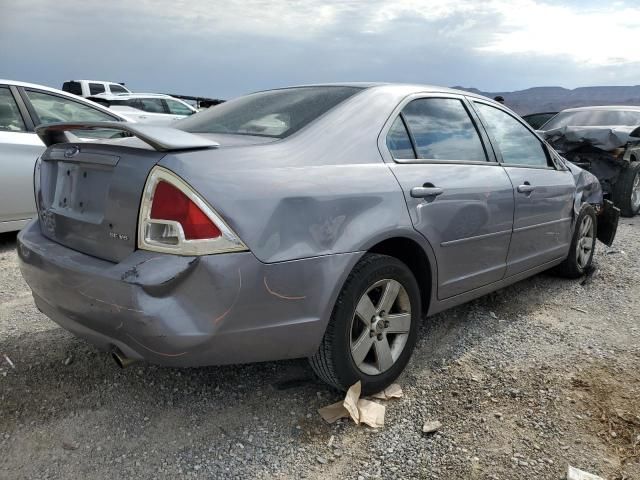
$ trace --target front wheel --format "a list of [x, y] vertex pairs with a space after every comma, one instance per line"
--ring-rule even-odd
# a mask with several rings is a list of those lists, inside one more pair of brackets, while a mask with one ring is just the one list
[[570, 249], [568, 256], [557, 268], [558, 273], [568, 278], [578, 278], [587, 272], [592, 264], [595, 248], [597, 228], [597, 220], [594, 208], [590, 205], [584, 204], [576, 220], [575, 226]]
[[621, 171], [619, 176], [613, 188], [613, 199], [614, 203], [621, 211], [621, 215], [625, 217], [634, 217], [640, 210], [640, 162], [635, 161], [630, 163], [625, 169]]
[[362, 381], [362, 393], [366, 395], [380, 391], [392, 383], [404, 369], [414, 348], [421, 311], [420, 292], [415, 278], [410, 270], [404, 263], [393, 257], [377, 254], [366, 254], [357, 264], [347, 279], [338, 298], [321, 344], [315, 355], [310, 358], [310, 365], [322, 380], [340, 390], [345, 390], [358, 381]]

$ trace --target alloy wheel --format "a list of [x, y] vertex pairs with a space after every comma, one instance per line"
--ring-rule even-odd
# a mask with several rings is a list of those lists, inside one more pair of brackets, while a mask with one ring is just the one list
[[594, 223], [592, 219], [589, 215], [585, 215], [579, 227], [579, 238], [577, 244], [576, 258], [578, 266], [582, 269], [586, 268], [589, 262], [593, 247], [594, 227]]
[[357, 368], [362, 372], [369, 375], [378, 375], [386, 371], [393, 366], [400, 356], [407, 342], [412, 323], [411, 306], [409, 297], [405, 289], [398, 281], [390, 279], [383, 279], [372, 284], [361, 297], [357, 305], [352, 319], [350, 332], [351, 356]]
[[635, 177], [634, 180], [631, 193], [631, 203], [632, 211], [636, 212], [640, 207], [640, 172], [638, 172]]

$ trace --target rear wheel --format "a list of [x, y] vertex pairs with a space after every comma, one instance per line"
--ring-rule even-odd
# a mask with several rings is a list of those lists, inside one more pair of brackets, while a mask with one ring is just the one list
[[340, 390], [346, 390], [360, 379], [363, 394], [374, 393], [383, 389], [393, 382], [406, 366], [415, 344], [418, 324], [421, 315], [420, 292], [414, 276], [404, 263], [393, 257], [376, 254], [367, 254], [354, 268], [345, 283], [336, 303], [328, 326], [318, 351], [310, 360], [311, 366], [322, 380]]
[[640, 212], [640, 162], [635, 161], [630, 163], [625, 169], [621, 171], [617, 181], [613, 189], [613, 199], [614, 203], [621, 211], [621, 215], [627, 217], [632, 217]]
[[587, 272], [591, 266], [595, 249], [597, 226], [597, 221], [595, 211], [591, 205], [584, 204], [576, 221], [569, 254], [567, 258], [557, 268], [558, 273], [568, 278], [578, 278]]

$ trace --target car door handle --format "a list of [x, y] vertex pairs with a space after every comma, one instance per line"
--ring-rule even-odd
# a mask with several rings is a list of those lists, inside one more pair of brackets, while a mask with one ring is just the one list
[[442, 194], [445, 191], [441, 188], [435, 187], [427, 187], [422, 186], [418, 187], [413, 187], [410, 192], [411, 197], [416, 198], [425, 198], [434, 197]]
[[535, 189], [535, 187], [531, 185], [527, 182], [527, 183], [520, 185], [517, 187], [517, 191], [520, 193], [530, 193], [534, 191]]

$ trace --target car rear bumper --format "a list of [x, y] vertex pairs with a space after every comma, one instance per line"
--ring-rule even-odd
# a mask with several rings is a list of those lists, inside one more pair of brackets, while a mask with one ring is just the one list
[[315, 352], [322, 338], [335, 300], [346, 277], [362, 254], [358, 252], [270, 264], [261, 263], [250, 252], [194, 257], [182, 257], [138, 250], [117, 265], [86, 255], [51, 241], [41, 234], [38, 222], [34, 220], [18, 235], [18, 250], [22, 274], [32, 290], [36, 304], [43, 313], [66, 329], [105, 350], [119, 349], [129, 357], [172, 366], [196, 366], [274, 360], [309, 356]]

